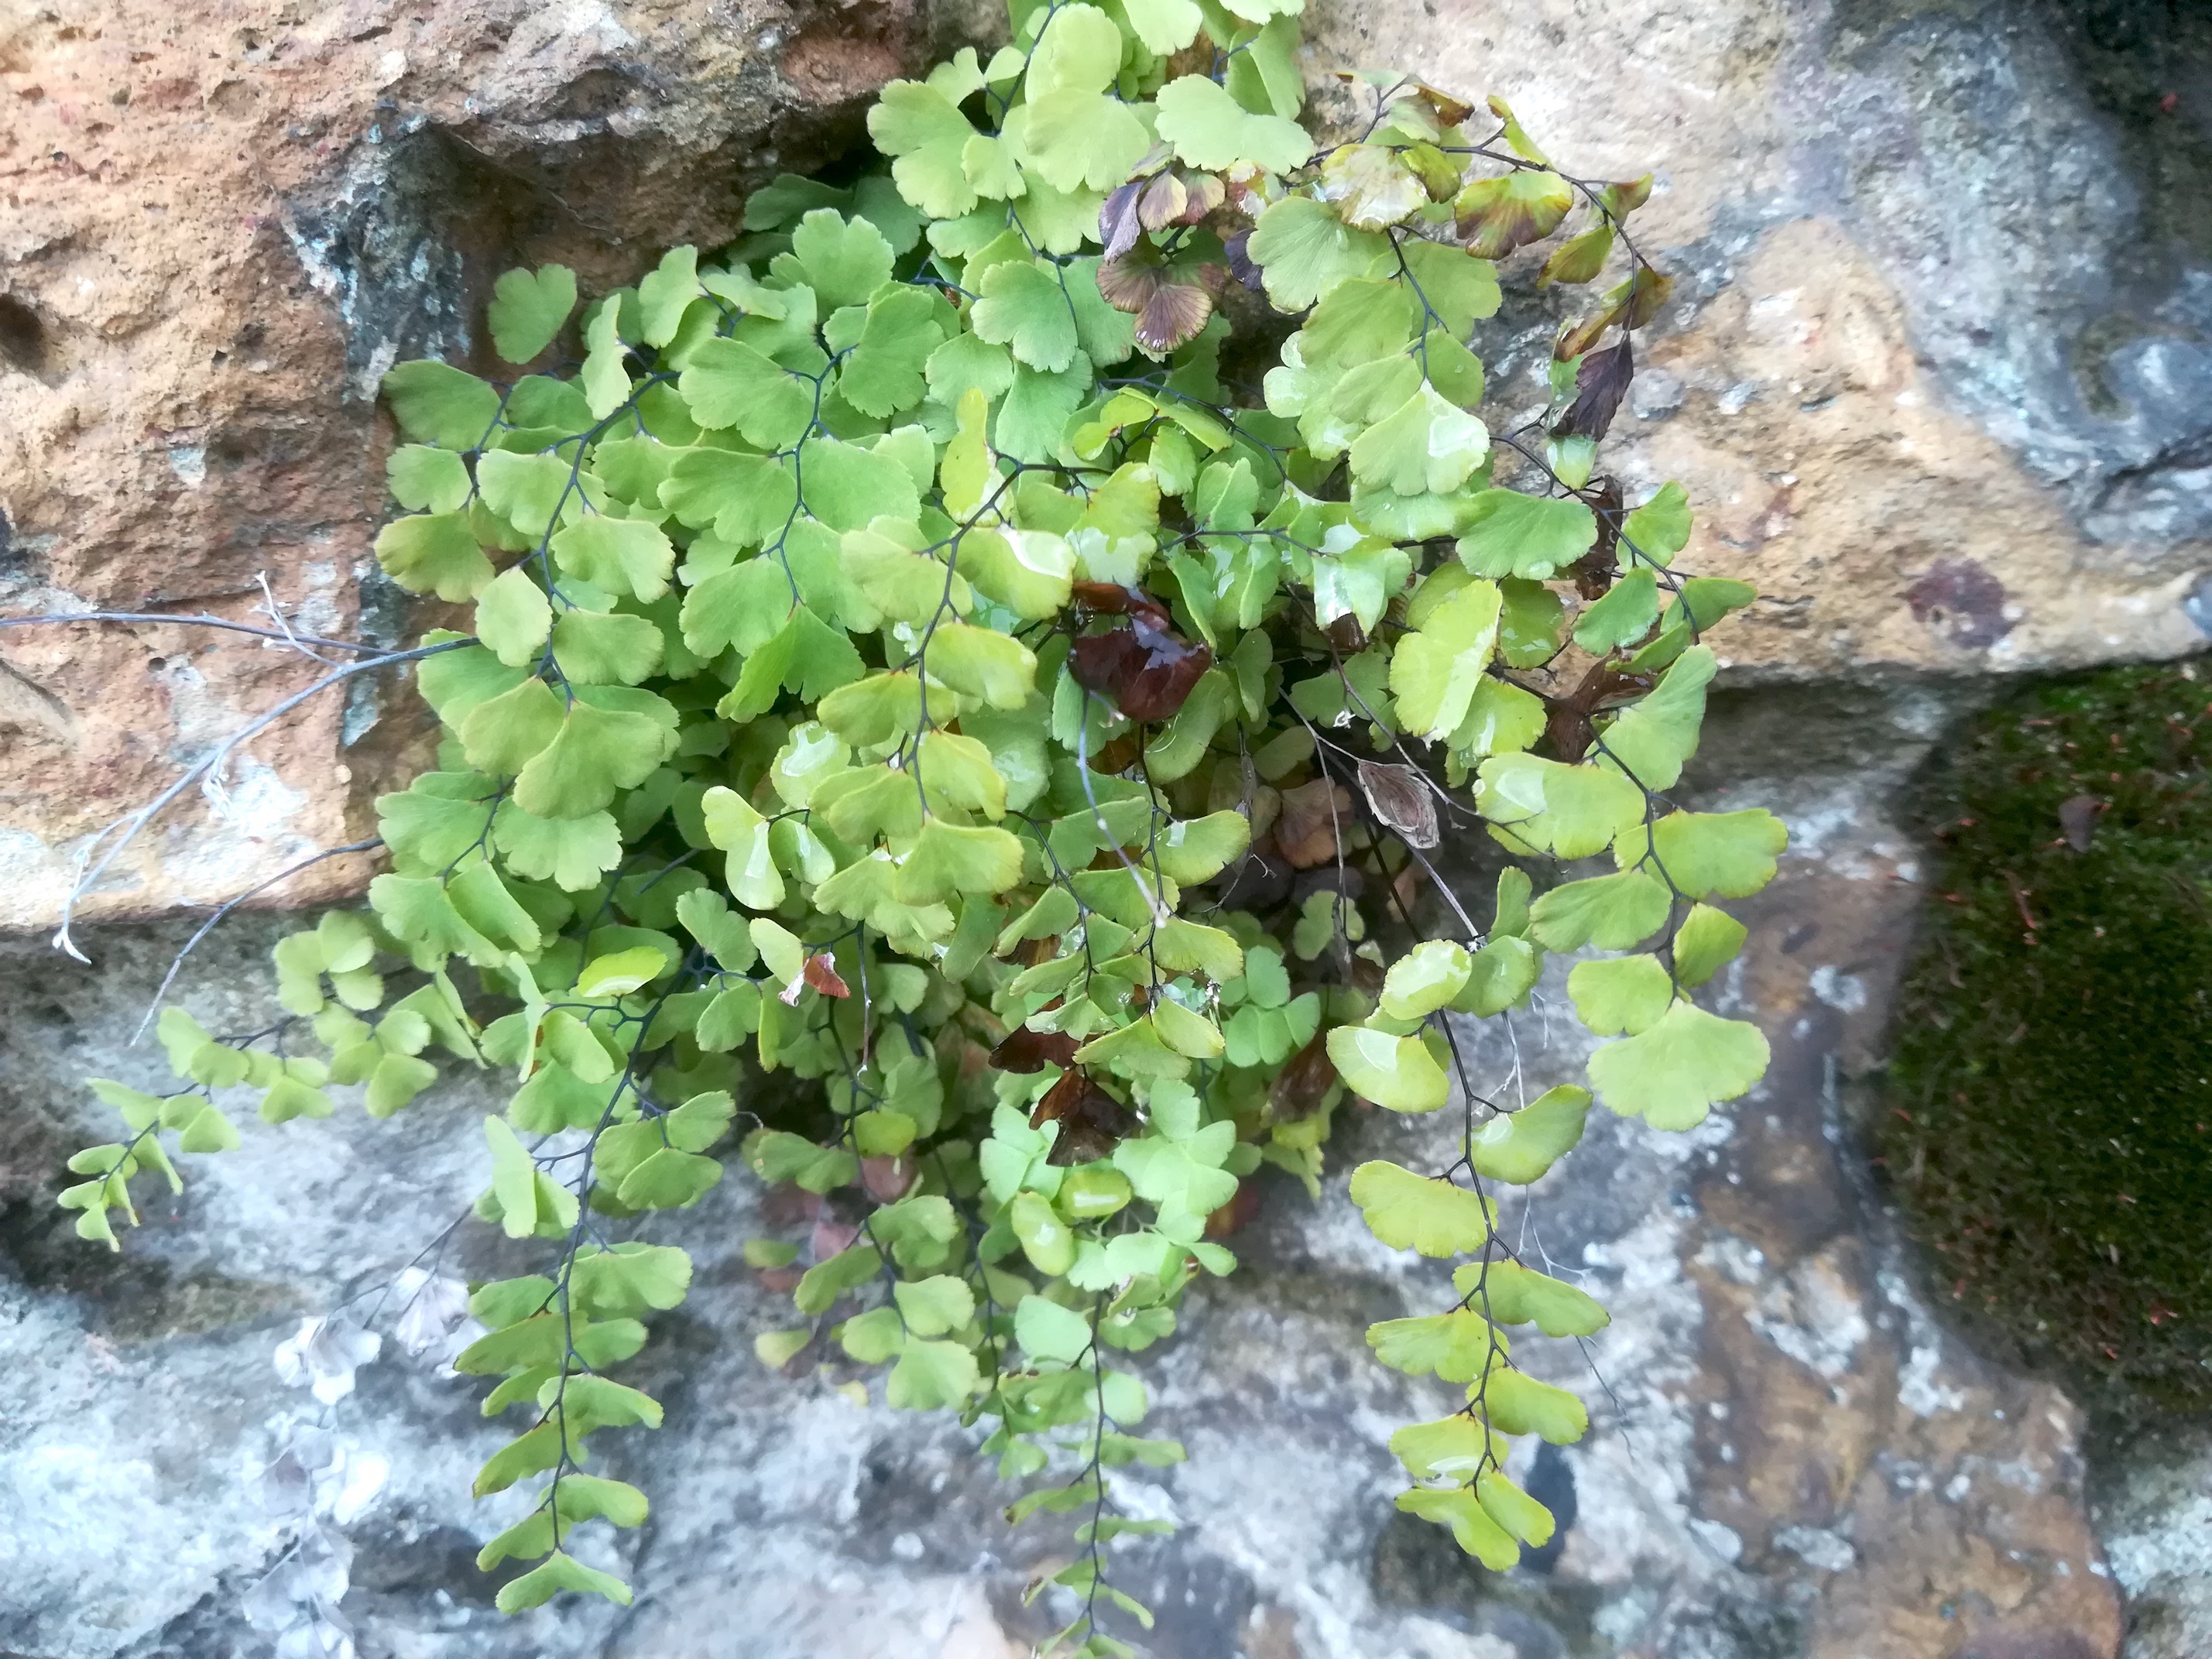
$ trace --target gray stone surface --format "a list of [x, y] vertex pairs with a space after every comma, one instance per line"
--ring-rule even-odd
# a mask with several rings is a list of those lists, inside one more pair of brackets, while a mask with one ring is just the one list
[[2176, 1423], [2108, 1436], [2093, 1443], [2092, 1509], [2114, 1577], [2128, 1598], [2128, 1659], [2193, 1659], [2212, 1650], [2212, 1431], [2204, 1425]]
[[2200, 9], [2135, 0], [1919, 5], [1894, 0], [1846, 0], [1832, 9], [1825, 64], [1796, 76], [1789, 107], [1818, 137], [1805, 147], [1799, 204], [1839, 212], [1897, 282], [1912, 313], [1916, 342], [1953, 396], [2063, 495], [2093, 541], [2180, 547], [2212, 530], [2211, 384], [2212, 250], [2201, 204], [2212, 147], [2212, 22]]
[[[1759, 752], [1761, 717], [1796, 734], [1795, 775], [1735, 787], [1786, 808], [1799, 849], [1759, 912], [1754, 950], [1723, 997], [1766, 1024], [1778, 1055], [1768, 1085], [1692, 1136], [1663, 1136], [1599, 1113], [1583, 1148], [1506, 1220], [1530, 1255], [1587, 1278], [1616, 1316], [1588, 1352], [1531, 1337], [1516, 1357], [1590, 1400], [1592, 1436], [1526, 1472], [1576, 1517], [1551, 1559], [1495, 1579], [1431, 1528], [1395, 1515], [1389, 1432], [1451, 1402], [1370, 1362], [1364, 1325], [1449, 1301], [1442, 1267], [1381, 1249], [1343, 1195], [1345, 1174], [1361, 1155], [1448, 1163], [1453, 1117], [1349, 1122], [1322, 1201], [1271, 1182], [1258, 1220], [1236, 1239], [1245, 1269], [1193, 1299], [1182, 1334], [1143, 1358], [1158, 1430], [1186, 1439], [1188, 1464], [1127, 1484], [1124, 1502], [1181, 1524], [1172, 1540], [1129, 1548], [1116, 1570], [1162, 1613], [1145, 1651], [1171, 1659], [1551, 1659], [1567, 1655], [1953, 1656], [1961, 1639], [2072, 1641], [2049, 1652], [2112, 1653], [2118, 1613], [2080, 1499], [2079, 1417], [2057, 1391], [1980, 1364], [1922, 1305], [1852, 1147], [1846, 1077], [1869, 1053], [1917, 877], [1911, 852], [1863, 801], [1868, 771], [1803, 771], [1857, 756], [1875, 721], [1794, 717], [1773, 702], [1719, 712], [1740, 752]], [[46, 1203], [58, 1158], [97, 1129], [73, 1079], [87, 1071], [145, 1079], [159, 1057], [122, 1042], [178, 933], [168, 927], [107, 933], [86, 971], [19, 942], [0, 966], [0, 1084], [10, 1116], [0, 1307], [0, 1650], [48, 1659], [264, 1655], [242, 1600], [307, 1530], [271, 1508], [264, 1468], [287, 1446], [327, 1473], [310, 1547], [351, 1547], [343, 1614], [368, 1652], [424, 1659], [472, 1655], [733, 1656], [733, 1659], [1002, 1659], [1049, 1627], [1020, 1590], [1065, 1543], [1045, 1523], [1009, 1532], [997, 1512], [1008, 1498], [951, 1423], [856, 1406], [830, 1376], [790, 1383], [760, 1369], [748, 1337], [778, 1312], [738, 1257], [760, 1198], [742, 1172], [656, 1234], [698, 1255], [698, 1287], [634, 1366], [670, 1410], [664, 1431], [615, 1437], [611, 1465], [653, 1492], [654, 1518], [625, 1548], [640, 1595], [627, 1613], [580, 1604], [505, 1621], [468, 1559], [514, 1501], [470, 1502], [472, 1466], [496, 1441], [459, 1382], [387, 1343], [331, 1408], [280, 1383], [270, 1355], [302, 1316], [373, 1292], [460, 1213], [481, 1179], [480, 1088], [460, 1078], [391, 1123], [246, 1124], [240, 1152], [197, 1162], [185, 1200], [154, 1206], [118, 1259], [78, 1243]], [[1580, 1066], [1579, 1026], [1546, 1007], [1468, 1036], [1483, 1086], [1533, 1091]], [[269, 1017], [257, 953], [276, 924], [252, 918], [194, 962], [185, 999], [215, 1030], [253, 1030]], [[441, 1265], [481, 1275], [516, 1249], [467, 1224]], [[2156, 1534], [2154, 1501], [2128, 1523]]]

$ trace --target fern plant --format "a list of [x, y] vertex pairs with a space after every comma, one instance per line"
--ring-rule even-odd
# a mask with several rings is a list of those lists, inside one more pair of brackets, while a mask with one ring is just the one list
[[[376, 804], [389, 872], [275, 953], [285, 1024], [254, 1039], [217, 1039], [173, 1007], [159, 1027], [184, 1088], [164, 1097], [97, 1081], [125, 1133], [72, 1160], [78, 1231], [112, 1244], [135, 1176], [239, 1140], [218, 1094], [250, 1085], [267, 1121], [329, 1115], [338, 1084], [383, 1117], [433, 1086], [437, 1053], [513, 1079], [505, 1114], [486, 1119], [483, 1222], [543, 1246], [541, 1271], [472, 1287], [482, 1335], [458, 1358], [520, 1431], [482, 1469], [479, 1494], [538, 1481], [536, 1505], [481, 1556], [534, 1564], [499, 1594], [510, 1611], [569, 1590], [630, 1595], [571, 1549], [578, 1528], [639, 1524], [647, 1496], [589, 1466], [597, 1435], [661, 1421], [660, 1406], [618, 1376], [690, 1278], [684, 1251], [652, 1240], [651, 1212], [693, 1206], [723, 1178], [728, 1145], [752, 1178], [804, 1194], [810, 1237], [753, 1240], [747, 1260], [790, 1286], [791, 1316], [755, 1341], [763, 1364], [797, 1374], [825, 1355], [881, 1368], [891, 1406], [959, 1413], [1010, 1480], [1033, 1480], [1066, 1448], [1076, 1468], [1012, 1504], [1072, 1516], [1081, 1553], [1054, 1577], [1080, 1608], [1052, 1650], [1113, 1655], [1104, 1546], [1158, 1525], [1118, 1510], [1111, 1471], [1183, 1455], [1139, 1431], [1146, 1395], [1123, 1358], [1174, 1332], [1187, 1287], [1236, 1265], [1213, 1225], [1263, 1163], [1319, 1191], [1326, 1143], [1346, 1103], [1463, 1115], [1460, 1157], [1445, 1170], [1362, 1164], [1349, 1190], [1383, 1244], [1458, 1261], [1455, 1304], [1370, 1330], [1382, 1364], [1466, 1387], [1465, 1409], [1393, 1437], [1413, 1483], [1397, 1501], [1498, 1569], [1553, 1526], [1504, 1470], [1512, 1440], [1582, 1436], [1583, 1405], [1516, 1367], [1508, 1332], [1587, 1336], [1607, 1317], [1584, 1291], [1524, 1266], [1494, 1228], [1493, 1185], [1534, 1182], [1579, 1139], [1591, 1102], [1684, 1130], [1760, 1077], [1764, 1038], [1692, 1000], [1746, 938], [1721, 908], [1770, 879], [1784, 834], [1771, 814], [1676, 807], [1717, 661], [1702, 636], [1753, 592], [1674, 568], [1692, 520], [1677, 484], [1632, 505], [1596, 457], [1668, 284], [1629, 232], [1651, 183], [1586, 181], [1556, 168], [1498, 100], [1481, 109], [1410, 80], [1365, 82], [1359, 130], [1322, 148], [1302, 125], [1295, 0], [1012, 0], [1012, 45], [886, 87], [868, 122], [888, 169], [845, 188], [788, 177], [752, 197], [734, 247], [672, 250], [642, 281], [586, 304], [557, 265], [501, 277], [489, 318], [510, 383], [422, 361], [388, 374], [396, 517], [376, 542], [385, 571], [471, 618], [325, 681], [408, 660], [442, 728], [435, 768]], [[1484, 1100], [1460, 1064], [1452, 1024], [1525, 1007], [1549, 952], [1585, 951], [1566, 983], [1598, 1048], [1589, 1081], [1522, 1104]], [[1496, 262], [1545, 242], [1539, 284], [1615, 281], [1556, 341], [1548, 410], [1492, 432], [1474, 340], [1500, 302]], [[1436, 857], [1478, 828], [1528, 862], [1611, 860], [1538, 895], [1517, 864], [1480, 900], [1458, 895]], [[1273, 313], [1297, 321], [1257, 388], [1237, 385], [1223, 350]]]

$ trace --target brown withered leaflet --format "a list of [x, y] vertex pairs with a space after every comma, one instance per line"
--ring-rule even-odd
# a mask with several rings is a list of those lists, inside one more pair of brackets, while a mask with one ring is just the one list
[[895, 1156], [861, 1158], [861, 1176], [864, 1188], [879, 1204], [895, 1201], [912, 1187], [918, 1165], [911, 1156], [902, 1154]]
[[1607, 477], [1583, 497], [1596, 519], [1597, 534], [1591, 549], [1561, 573], [1575, 580], [1578, 595], [1585, 600], [1595, 600], [1606, 593], [1619, 574], [1617, 550], [1625, 502], [1619, 481]]
[[1135, 765], [1142, 752], [1143, 744], [1135, 733], [1125, 733], [1108, 743], [1089, 758], [1090, 769], [1109, 775], [1119, 775]]
[[1188, 227], [1200, 224], [1223, 205], [1226, 198], [1226, 186], [1218, 176], [1201, 173], [1188, 174], [1182, 178], [1187, 199], [1178, 222]]
[[1212, 664], [1212, 653], [1205, 644], [1189, 642], [1138, 616], [1128, 625], [1076, 640], [1068, 662], [1071, 673], [1079, 685], [1106, 698], [1127, 719], [1141, 722], [1170, 719]]
[[1573, 205], [1572, 188], [1555, 175], [1546, 173], [1475, 179], [1454, 201], [1456, 231], [1465, 249], [1476, 258], [1496, 260], [1550, 234]]
[[1647, 173], [1638, 179], [1605, 185], [1597, 193], [1601, 204], [1617, 222], [1646, 204], [1650, 195], [1656, 175]]
[[1323, 631], [1333, 647], [1338, 651], [1347, 655], [1355, 654], [1365, 647], [1368, 637], [1357, 616], [1348, 611], [1331, 620]]
[[1411, 89], [1413, 95], [1428, 106], [1441, 127], [1452, 128], [1462, 125], [1474, 112], [1474, 105], [1462, 98], [1417, 82]]
[[1673, 279], [1652, 268], [1638, 264], [1629, 280], [1607, 293], [1601, 309], [1564, 331], [1553, 349], [1554, 360], [1567, 362], [1587, 353], [1608, 328], [1618, 322], [1629, 331], [1645, 326], [1672, 295]]
[[848, 998], [851, 994], [848, 984], [835, 970], [832, 957], [825, 953], [818, 953], [807, 958], [802, 972], [805, 984], [824, 995], [840, 999]]
[[1171, 173], [1164, 173], [1145, 185], [1136, 204], [1139, 226], [1147, 231], [1162, 229], [1181, 219], [1190, 197], [1182, 182]]
[[1601, 663], [1592, 666], [1573, 692], [1563, 697], [1548, 699], [1546, 740], [1554, 758], [1569, 764], [1578, 763], [1587, 755], [1595, 738], [1594, 714], [1609, 702], [1650, 689], [1650, 677], [1620, 674]]
[[1342, 833], [1352, 826], [1352, 798], [1347, 789], [1324, 776], [1282, 792], [1281, 806], [1274, 828], [1275, 839], [1285, 861], [1296, 869], [1310, 869], [1338, 859]]
[[1240, 1181], [1236, 1193], [1230, 1201], [1210, 1213], [1205, 1222], [1204, 1237], [1217, 1240], [1231, 1237], [1257, 1217], [1261, 1195], [1258, 1184], [1249, 1177]]
[[1013, 1030], [989, 1053], [988, 1062], [993, 1068], [1007, 1073], [1035, 1073], [1048, 1063], [1064, 1067], [1071, 1065], [1079, 1045], [1073, 1038], [1063, 1033], [1035, 1030], [1024, 1026]]
[[1170, 613], [1154, 598], [1140, 589], [1105, 582], [1077, 580], [1072, 583], [1072, 595], [1075, 602], [1086, 611], [1100, 615], [1132, 615], [1156, 629], [1167, 629], [1170, 625]]
[[1101, 210], [1099, 233], [1106, 259], [1112, 260], [1135, 245], [1142, 231], [1138, 215], [1138, 203], [1145, 187], [1143, 179], [1133, 179], [1117, 187], [1107, 196]]
[[1224, 243], [1224, 256], [1231, 273], [1234, 279], [1250, 292], [1262, 291], [1263, 281], [1261, 270], [1251, 260], [1247, 251], [1250, 233], [1247, 230], [1229, 237]]
[[1635, 374], [1632, 340], [1624, 337], [1617, 345], [1584, 356], [1577, 371], [1577, 397], [1550, 429], [1553, 438], [1585, 437], [1601, 441], [1607, 434]]
[[1412, 847], [1425, 850], [1438, 846], [1440, 836], [1433, 795], [1425, 779], [1406, 766], [1360, 760], [1357, 775], [1368, 803], [1378, 820], [1399, 834]]
[[850, 997], [850, 988], [835, 969], [832, 957], [826, 953], [819, 953], [806, 958], [800, 976], [789, 983], [779, 994], [779, 1000], [787, 1006], [796, 1007], [804, 990], [810, 988], [826, 996], [842, 999]]
[[1170, 265], [1140, 257], [1142, 249], [1102, 262], [1096, 273], [1100, 293], [1112, 307], [1137, 317], [1135, 333], [1139, 345], [1156, 356], [1169, 352], [1196, 337], [1212, 314], [1214, 299], [1205, 284], [1205, 270]]
[[1069, 1069], [1039, 1100], [1030, 1116], [1030, 1127], [1040, 1129], [1046, 1121], [1058, 1122], [1060, 1129], [1048, 1158], [1048, 1164], [1064, 1168], [1109, 1157], [1116, 1145], [1137, 1127], [1129, 1109], [1091, 1080], [1084, 1070]]
[[1276, 1078], [1270, 1090], [1270, 1103], [1276, 1120], [1285, 1122], [1300, 1121], [1318, 1110], [1338, 1079], [1338, 1073], [1327, 1051], [1326, 1032], [1320, 1032], [1293, 1056]]

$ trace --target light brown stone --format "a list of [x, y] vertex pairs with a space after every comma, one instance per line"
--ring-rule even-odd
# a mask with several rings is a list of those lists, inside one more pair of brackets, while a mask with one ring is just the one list
[[1843, 1078], [1805, 1076], [1808, 1062], [1844, 1072], [1877, 1052], [1897, 966], [1919, 897], [1917, 866], [1877, 816], [1819, 844], [1792, 811], [1801, 845], [1772, 888], [1745, 908], [1753, 933], [1738, 994], [1755, 1010], [1775, 1048], [1769, 1085], [1736, 1115], [1733, 1135], [1692, 1193], [1702, 1243], [1685, 1257], [1705, 1310], [1698, 1379], [1698, 1509], [1743, 1540], [1743, 1567], [1811, 1582], [1803, 1650], [1814, 1659], [2048, 1654], [2053, 1659], [2107, 1659], [2119, 1651], [2122, 1612], [2083, 1500], [2082, 1414], [2057, 1387], [1985, 1364], [1936, 1323], [1914, 1297], [1875, 1186], [1833, 1133], [1844, 1126]]
[[[1686, 483], [1700, 521], [1680, 568], [1753, 580], [1763, 597], [1717, 644], [1740, 676], [1849, 676], [1876, 665], [1981, 673], [2178, 653], [2204, 644], [2179, 603], [2208, 557], [2202, 538], [2087, 533], [2069, 496], [2036, 467], [2097, 478], [2113, 433], [2076, 406], [1978, 410], [1959, 362], [1929, 345], [1957, 290], [2010, 283], [2008, 322], [2056, 332], [2075, 320], [2039, 289], [2059, 259], [2085, 258], [2067, 203], [2045, 217], [2066, 231], [2054, 249], [1975, 222], [2017, 204], [1838, 194], [1808, 180], [1844, 165], [1874, 172], [1857, 150], [1880, 141], [1842, 15], [1911, 17], [1917, 9], [1725, 0], [1686, 8], [1656, 0], [1556, 0], [1538, 6], [1431, 0], [1426, 3], [1321, 7], [1311, 31], [1314, 66], [1407, 67], [1462, 95], [1503, 94], [1559, 166], [1586, 179], [1659, 175], [1652, 201], [1632, 223], [1641, 247], [1678, 279], [1678, 295], [1643, 345], [1641, 368], [1680, 383], [1649, 419], [1626, 410], [1607, 461], [1638, 495], [1672, 477]], [[2067, 91], [2030, 41], [2020, 47], [2013, 102], [2045, 125], [2021, 134], [2020, 166], [2033, 166], [2035, 141], [2092, 146], [2068, 112], [2036, 108]], [[1540, 404], [1545, 323], [1508, 308], [1527, 332], [1493, 351], [1492, 398], [1501, 413]], [[1928, 83], [1880, 88], [1915, 100], [1929, 125], [1893, 143], [1935, 148], [1953, 136], [1937, 104], [1952, 88], [1931, 70]], [[1926, 233], [1921, 219], [1960, 221], [1950, 246]], [[2021, 430], [2049, 441], [2027, 465]], [[1343, 119], [1358, 99], [1340, 92], [1328, 106]], [[2011, 192], [2013, 179], [1958, 180]], [[1980, 43], [1996, 61], [2013, 36]], [[1527, 281], [1538, 255], [1508, 267]]]
[[[149, 609], [253, 619], [261, 574], [301, 630], [395, 638], [399, 618], [362, 614], [368, 544], [385, 510], [374, 380], [400, 352], [466, 356], [489, 277], [517, 260], [568, 259], [596, 284], [624, 279], [669, 243], [729, 240], [748, 184], [848, 143], [877, 84], [930, 57], [933, 33], [957, 11], [911, 0], [753, 0], [723, 9], [672, 0], [307, 4], [304, 0], [118, 0], [100, 4], [0, 1], [0, 612]], [[153, 797], [211, 744], [324, 672], [286, 646], [196, 629], [86, 626], [0, 633], [0, 927], [51, 922], [88, 836]], [[227, 775], [228, 809], [210, 798], [185, 801], [123, 858], [84, 912], [137, 915], [230, 897], [304, 855], [362, 834], [364, 757], [341, 748], [342, 689], [247, 745]], [[359, 885], [360, 864], [325, 864], [283, 890], [295, 903]]]
[[[1874, 666], [1980, 672], [2089, 663], [2118, 655], [2179, 653], [2203, 642], [2179, 605], [2187, 574], [2143, 583], [2118, 552], [2100, 569], [2055, 495], [2027, 477], [1995, 439], [1953, 409], [1916, 361], [1902, 306], [1868, 258], [1833, 222], [1808, 217], [1765, 232], [1725, 288], [1686, 331], [1654, 343], [1648, 362], [1678, 376], [1690, 391], [1681, 416], [1635, 433], [1630, 456], [1653, 477], [1681, 478], [1702, 511], [1700, 528], [1680, 561], [1686, 568], [1753, 581], [1762, 598], [1720, 644], [1729, 665], [1795, 676], [1844, 676]], [[1732, 412], [1731, 388], [1757, 388]]]

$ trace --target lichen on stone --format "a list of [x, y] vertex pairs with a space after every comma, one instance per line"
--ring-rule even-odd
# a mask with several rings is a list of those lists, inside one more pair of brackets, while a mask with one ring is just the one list
[[1939, 1295], [2107, 1402], [2212, 1403], [2212, 677], [2185, 664], [2121, 667], [2041, 684], [1984, 714], [1939, 753], [1923, 777], [1921, 809], [1939, 850], [1928, 915], [1902, 990], [1880, 1152]]

